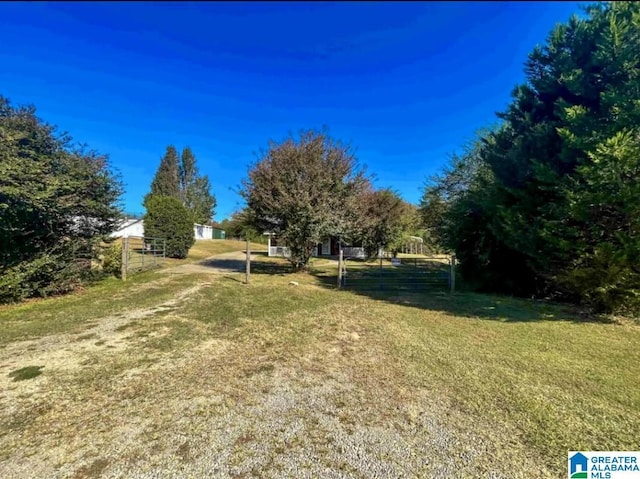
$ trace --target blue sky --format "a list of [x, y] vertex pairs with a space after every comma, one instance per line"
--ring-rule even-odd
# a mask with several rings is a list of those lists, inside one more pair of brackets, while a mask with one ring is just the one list
[[218, 201], [216, 220], [221, 220], [243, 205], [236, 191], [249, 166], [271, 139], [278, 141], [302, 129], [328, 127], [331, 135], [356, 147], [359, 160], [377, 177], [376, 186], [395, 188], [407, 201], [418, 203], [425, 178], [441, 169], [449, 154], [457, 150], [481, 128], [496, 123], [495, 112], [507, 107], [513, 87], [524, 79], [523, 64], [534, 45], [543, 43], [553, 26], [580, 12], [577, 2], [344, 2], [308, 3], [104, 2], [16, 3], [0, 2], [0, 93], [16, 104], [34, 104], [41, 118], [108, 156], [127, 184], [123, 202], [126, 212], [144, 212], [141, 204], [167, 145], [192, 147], [202, 173], [208, 174]]

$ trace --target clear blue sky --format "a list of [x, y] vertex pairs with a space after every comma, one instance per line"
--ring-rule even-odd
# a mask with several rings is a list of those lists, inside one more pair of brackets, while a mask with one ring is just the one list
[[40, 117], [111, 158], [127, 184], [123, 204], [128, 212], [143, 212], [142, 202], [167, 144], [192, 147], [202, 172], [209, 175], [218, 203], [215, 219], [222, 220], [243, 204], [235, 190], [262, 147], [301, 129], [329, 126], [330, 135], [356, 146], [359, 159], [377, 177], [376, 186], [394, 188], [408, 201], [418, 203], [425, 177], [440, 170], [450, 152], [454, 152], [480, 128], [496, 123], [495, 112], [506, 108], [512, 88], [524, 79], [523, 64], [532, 48], [545, 40], [553, 26], [580, 11], [576, 2], [432, 2], [226, 3], [110, 3], [0, 3], [0, 93], [16, 104], [35, 104]]

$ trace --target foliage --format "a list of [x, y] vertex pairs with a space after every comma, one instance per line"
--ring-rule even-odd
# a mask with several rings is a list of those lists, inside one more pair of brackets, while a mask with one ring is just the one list
[[403, 207], [400, 213], [399, 219], [400, 227], [400, 234], [390, 241], [387, 247], [392, 253], [393, 257], [397, 257], [398, 253], [411, 242], [415, 242], [415, 238], [419, 238], [423, 239], [422, 248], [423, 253], [434, 253], [440, 251], [439, 246], [428, 229], [425, 228], [422, 216], [420, 210], [414, 205], [403, 201]]
[[225, 230], [227, 238], [248, 239], [253, 242], [260, 243], [265, 243], [266, 241], [265, 237], [261, 231], [259, 231], [251, 224], [249, 214], [245, 209], [233, 213], [230, 219], [225, 219], [220, 223], [219, 227]]
[[113, 242], [101, 245], [101, 255], [102, 267], [105, 274], [111, 275], [119, 277], [121, 275], [122, 259], [122, 245], [121, 241], [113, 241]]
[[216, 205], [215, 197], [210, 192], [211, 189], [209, 179], [207, 175], [200, 176], [198, 170], [196, 163], [196, 159], [189, 147], [185, 147], [182, 152], [179, 168], [179, 181], [180, 197], [183, 203], [192, 214], [195, 222], [199, 224], [206, 224], [211, 221], [214, 215], [214, 209]]
[[462, 262], [462, 274], [482, 289], [528, 295], [552, 295], [580, 301], [598, 310], [619, 311], [637, 302], [640, 279], [637, 266], [640, 249], [637, 220], [640, 203], [637, 184], [640, 119], [640, 48], [640, 5], [633, 2], [614, 2], [587, 7], [585, 20], [575, 16], [552, 31], [545, 45], [534, 50], [526, 63], [526, 84], [514, 88], [512, 104], [499, 116], [504, 121], [500, 127], [481, 136], [471, 149], [454, 161], [451, 168], [425, 188], [422, 207], [423, 217], [443, 245], [456, 251]]
[[146, 209], [148, 200], [151, 196], [167, 196], [179, 199], [189, 211], [195, 223], [202, 224], [208, 224], [213, 216], [216, 203], [215, 197], [211, 193], [211, 188], [208, 176], [199, 174], [195, 156], [189, 147], [184, 148], [179, 158], [174, 145], [168, 145], [165, 154], [162, 158], [158, 169], [151, 185], [151, 191], [146, 195], [144, 203]]
[[314, 247], [323, 237], [331, 235], [345, 238], [354, 233], [355, 202], [358, 196], [369, 185], [364, 171], [358, 168], [356, 158], [349, 147], [331, 139], [326, 132], [310, 131], [300, 133], [299, 138], [289, 137], [279, 144], [271, 142], [268, 149], [249, 171], [248, 178], [244, 180], [241, 195], [246, 199], [248, 220], [258, 231], [274, 233], [286, 243], [292, 253], [289, 259], [294, 269], [301, 269], [307, 266]]
[[568, 268], [559, 273], [558, 283], [572, 293], [579, 291], [586, 302], [600, 311], [625, 310], [630, 312], [640, 307], [640, 180], [640, 129], [621, 131], [595, 148], [595, 152], [589, 152], [590, 162], [579, 167], [575, 183], [568, 192], [570, 213], [575, 223], [570, 233], [575, 240], [573, 247], [574, 253]]
[[166, 240], [165, 253], [168, 258], [186, 258], [190, 248], [195, 242], [193, 230], [193, 223], [190, 212], [185, 208], [179, 199], [166, 196], [157, 196], [155, 195], [148, 198], [147, 203], [147, 212], [144, 219], [145, 227], [145, 236], [150, 237], [163, 238]]
[[90, 276], [90, 262], [95, 253], [94, 246], [96, 241], [113, 230], [120, 217], [120, 210], [117, 203], [122, 191], [122, 184], [110, 169], [106, 156], [79, 146], [72, 145], [70, 136], [57, 134], [54, 127], [45, 123], [36, 116], [34, 107], [13, 107], [8, 100], [0, 96], [0, 259], [0, 302], [18, 301], [28, 297], [62, 293], [71, 290]]
[[367, 190], [359, 195], [357, 203], [357, 215], [355, 221], [355, 230], [354, 234], [365, 250], [365, 255], [369, 258], [377, 256], [379, 249], [400, 241], [403, 231], [403, 217], [409, 212], [406, 204], [396, 193], [389, 189]]
[[181, 199], [182, 201], [180, 185], [179, 164], [178, 155], [176, 149], [173, 145], [168, 145], [165, 154], [161, 159], [160, 164], [152, 182], [151, 187], [151, 191], [145, 199], [145, 208], [148, 196], [168, 196]]

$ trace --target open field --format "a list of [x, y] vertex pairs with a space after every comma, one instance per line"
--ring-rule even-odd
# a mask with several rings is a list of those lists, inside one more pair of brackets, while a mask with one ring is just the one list
[[242, 284], [244, 274], [222, 268], [236, 260], [224, 255], [194, 269], [159, 270], [132, 275], [126, 284], [113, 279], [74, 295], [0, 308], [0, 478], [177, 477], [280, 477], [551, 478], [566, 477], [566, 450], [636, 450], [640, 441], [640, 383], [636, 368], [640, 361], [640, 326], [632, 321], [588, 322], [563, 306], [465, 293], [390, 294], [332, 290], [330, 261], [317, 260], [318, 275], [288, 274], [282, 260], [257, 254], [250, 285]]

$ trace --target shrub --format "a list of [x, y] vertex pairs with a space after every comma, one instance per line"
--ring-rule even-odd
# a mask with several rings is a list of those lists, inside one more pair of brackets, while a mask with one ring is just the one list
[[74, 144], [71, 139], [37, 117], [33, 107], [13, 107], [7, 99], [0, 95], [0, 302], [18, 301], [30, 297], [65, 293], [91, 278], [92, 244], [113, 230], [120, 217], [118, 202], [122, 189], [121, 181], [111, 170], [106, 156]]
[[166, 246], [165, 253], [167, 257], [174, 258], [185, 258], [190, 248], [195, 242], [193, 227], [194, 223], [191, 214], [182, 204], [178, 199], [172, 197], [151, 195], [146, 202], [147, 211], [144, 218], [145, 230], [145, 237], [165, 238], [166, 242]]
[[71, 291], [81, 284], [83, 279], [82, 268], [72, 255], [66, 251], [62, 253], [43, 253], [28, 261], [24, 261], [10, 268], [6, 269], [0, 277], [0, 303], [18, 302], [33, 296], [46, 297], [52, 295], [61, 294]]
[[110, 244], [101, 244], [100, 249], [100, 263], [104, 274], [109, 275], [113, 275], [119, 277], [121, 273], [122, 259], [122, 242], [118, 241]]

